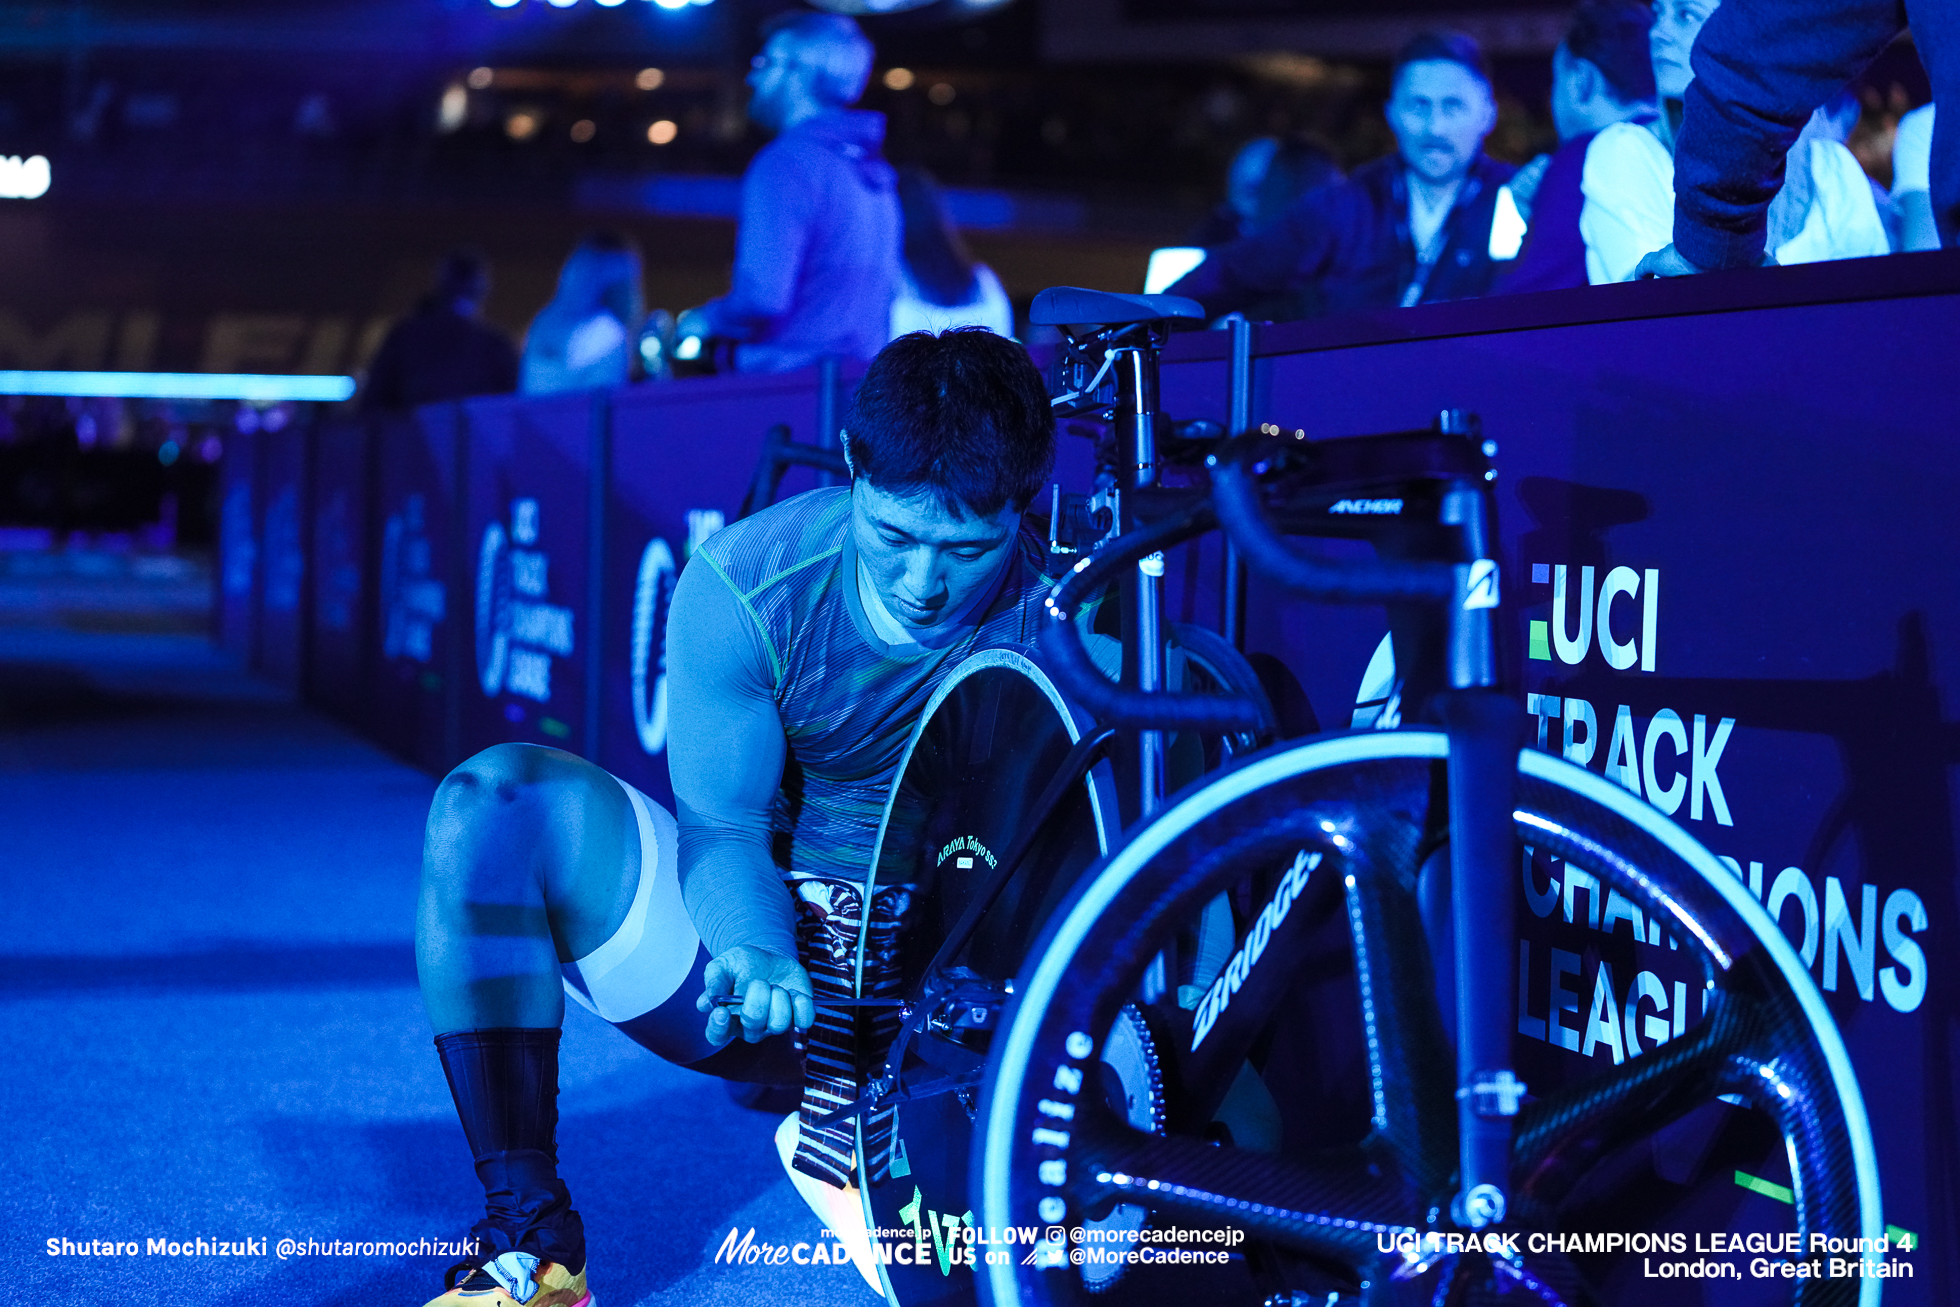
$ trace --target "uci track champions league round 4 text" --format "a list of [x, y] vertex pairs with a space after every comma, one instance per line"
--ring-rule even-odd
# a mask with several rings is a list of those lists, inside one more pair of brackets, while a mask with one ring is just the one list
[[[1780, 926], [1826, 995], [1852, 991], [1903, 1015], [1917, 1011], [1930, 989], [1929, 908], [1919, 893], [1905, 886], [1859, 883], [1735, 847], [1739, 815], [1752, 842], [1780, 835], [1732, 808], [1736, 729], [1751, 725], [1702, 705], [1657, 703], [1638, 679], [1612, 678], [1623, 703], [1567, 692], [1545, 672], [1597, 686], [1603, 672], [1657, 673], [1665, 643], [1664, 573], [1656, 568], [1578, 566], [1537, 561], [1526, 566], [1526, 684], [1546, 686], [1525, 695], [1536, 746], [1603, 775], [1689, 827], [1731, 869]], [[1635, 905], [1592, 875], [1541, 853], [1524, 858], [1524, 895], [1532, 915], [1549, 927], [1570, 927], [1562, 948], [1520, 939], [1518, 1033], [1591, 1057], [1610, 1057], [1615, 1064], [1681, 1034], [1700, 1014], [1687, 1008], [1690, 989], [1707, 993], [1701, 978], [1668, 974], [1679, 943]], [[1608, 964], [1587, 968], [1585, 936], [1594, 932], [1630, 938], [1655, 965], [1616, 977]]]

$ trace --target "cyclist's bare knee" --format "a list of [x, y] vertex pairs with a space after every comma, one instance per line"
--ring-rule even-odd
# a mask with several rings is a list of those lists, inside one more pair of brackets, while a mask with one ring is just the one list
[[[569, 753], [530, 745], [501, 743], [459, 764], [441, 783], [431, 807], [426, 836], [423, 876], [424, 895], [456, 906], [475, 905], [477, 916], [486, 902], [525, 906], [548, 913], [551, 934], [588, 935], [614, 917], [622, 876], [638, 847], [625, 848], [622, 839], [633, 820], [620, 788], [605, 771]], [[532, 934], [545, 930], [543, 918], [517, 933]], [[586, 941], [559, 940], [562, 949]]]

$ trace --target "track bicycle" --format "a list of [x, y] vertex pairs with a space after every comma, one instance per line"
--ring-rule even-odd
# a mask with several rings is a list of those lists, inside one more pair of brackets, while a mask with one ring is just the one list
[[[933, 957], [906, 969], [907, 1008], [869, 1095], [898, 1113], [891, 1167], [869, 1158], [864, 1187], [873, 1224], [932, 1230], [941, 1264], [888, 1279], [893, 1302], [963, 1301], [962, 1264], [993, 1304], [1064, 1303], [1113, 1291], [1124, 1302], [1612, 1304], [1655, 1294], [1647, 1267], [1701, 1229], [1876, 1239], [1883, 1231], [1871, 1137], [1848, 1058], [1816, 987], [1775, 925], [1728, 868], [1636, 795], [1521, 743], [1520, 714], [1502, 675], [1490, 448], [1463, 425], [1333, 442], [1238, 436], [1210, 452], [1208, 488], [1181, 491], [1155, 484], [1155, 355], [1178, 304], [1162, 298], [1051, 290], [1038, 302], [1101, 382], [1116, 374], [1111, 418], [1130, 461], [1117, 532], [1058, 586], [1040, 652], [990, 651], [941, 688], [896, 789], [881, 854], [938, 876]], [[1218, 525], [1258, 574], [1319, 601], [1384, 604], [1401, 675], [1386, 729], [1273, 743], [1272, 709], [1234, 663], [1197, 693], [1168, 687], [1154, 664], [1153, 559]], [[1606, 922], [1572, 967], [1608, 983], [1560, 1009], [1558, 972], [1533, 1016], [1531, 934], [1564, 921]], [[1103, 678], [1081, 647], [1079, 609], [1112, 585], [1126, 599], [1123, 683]], [[1226, 1258], [1195, 1265], [1086, 1254], [1155, 1247], [1150, 1231], [1242, 1231]], [[1769, 1286], [1777, 1301], [1876, 1304], [1880, 1282], [1801, 1278]], [[1223, 740], [1219, 770], [1159, 798], [1178, 738]], [[1761, 1302], [1764, 1286], [1701, 1279], [1665, 1286], [1668, 1302]], [[1287, 535], [1368, 540], [1373, 561], [1330, 563], [1298, 550]], [[959, 1254], [967, 1229], [1033, 1238], [986, 1259]], [[1787, 1205], [1735, 1185], [1739, 1173], [1786, 1179]], [[1609, 1249], [1572, 1237], [1605, 1231], [1641, 1235]], [[1356, 501], [1399, 504], [1393, 513], [1332, 512]], [[945, 1144], [968, 1138], [970, 1157], [947, 1160]]]

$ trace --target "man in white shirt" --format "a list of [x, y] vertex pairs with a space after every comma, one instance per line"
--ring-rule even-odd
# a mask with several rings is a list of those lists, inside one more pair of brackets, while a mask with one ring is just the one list
[[1928, 104], [1904, 114], [1898, 125], [1893, 150], [1893, 181], [1891, 194], [1900, 217], [1902, 250], [1909, 251], [1938, 249], [1940, 244], [1931, 197], [1931, 156], [1936, 105]]
[[1503, 287], [1508, 293], [1622, 280], [1646, 249], [1642, 243], [1654, 203], [1655, 168], [1641, 166], [1659, 146], [1651, 128], [1657, 119], [1654, 76], [1649, 51], [1650, 11], [1631, 0], [1586, 0], [1575, 13], [1566, 37], [1554, 53], [1551, 107], [1562, 145], [1550, 160], [1533, 202], [1531, 231], [1519, 265]]
[[[1672, 126], [1676, 109], [1693, 81], [1691, 54], [1703, 27], [1720, 6], [1720, 0], [1656, 0], [1650, 46], [1656, 87], [1665, 113], [1650, 129], [1622, 123], [1602, 131], [1587, 156], [1585, 232], [1589, 272], [1595, 282], [1628, 280], [1641, 268], [1645, 257], [1673, 243], [1676, 208]], [[1786, 174], [1787, 193], [1769, 216], [1768, 248], [1775, 262], [1794, 263], [1888, 254], [1892, 246], [1862, 171], [1843, 144], [1836, 117], [1820, 109], [1789, 152]]]

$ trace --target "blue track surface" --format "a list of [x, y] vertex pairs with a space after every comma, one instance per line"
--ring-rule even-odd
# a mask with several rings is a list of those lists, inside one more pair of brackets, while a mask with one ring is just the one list
[[[279, 1240], [409, 1241], [461, 1238], [482, 1202], [415, 989], [412, 919], [423, 820], [434, 782], [245, 676], [197, 636], [0, 629], [0, 1033], [12, 1055], [0, 1125], [11, 1176], [0, 1202], [13, 1298], [39, 1304], [420, 1304], [439, 1291], [447, 1256], [331, 1255], [280, 1259]], [[876, 1301], [849, 1266], [718, 1266], [715, 1252], [732, 1228], [775, 1244], [818, 1239], [819, 1226], [785, 1179], [769, 1141], [774, 1119], [733, 1106], [719, 1083], [666, 1065], [572, 1006], [562, 1052], [560, 1167], [589, 1230], [592, 1287], [598, 1304], [868, 1304]], [[150, 1255], [149, 1240], [264, 1240], [265, 1254], [239, 1257]], [[138, 1243], [135, 1256], [49, 1256], [47, 1239]]]

